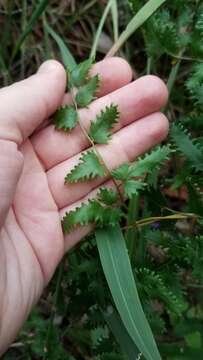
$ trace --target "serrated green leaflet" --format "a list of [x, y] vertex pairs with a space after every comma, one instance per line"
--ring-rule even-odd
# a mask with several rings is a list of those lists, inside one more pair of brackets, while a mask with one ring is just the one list
[[169, 146], [161, 146], [163, 147], [158, 147], [152, 151], [151, 152], [151, 153], [145, 155], [144, 158], [137, 159], [134, 163], [127, 163], [122, 165], [112, 172], [113, 177], [119, 180], [125, 181], [126, 180], [134, 177], [138, 177], [143, 175], [152, 171], [156, 168], [161, 166], [162, 163], [168, 159], [171, 152], [171, 150]]
[[165, 160], [166, 161], [169, 157], [170, 152], [171, 154], [171, 150], [169, 146], [161, 146], [163, 147], [158, 147], [155, 149], [151, 151], [151, 153], [145, 155], [144, 158], [139, 159], [134, 163], [131, 166], [129, 172], [129, 176], [132, 177], [136, 177], [141, 176], [152, 171], [156, 168], [161, 166]]
[[99, 192], [98, 197], [99, 201], [100, 201], [107, 205], [112, 205], [118, 201], [118, 192], [114, 191], [113, 189], [101, 188]]
[[144, 189], [147, 184], [140, 181], [132, 180], [134, 179], [128, 179], [124, 184], [124, 192], [127, 197], [130, 198], [134, 195], [137, 195], [139, 192], [140, 191]]
[[129, 258], [124, 238], [119, 225], [96, 230], [96, 239], [103, 270], [116, 306], [123, 323], [132, 339], [147, 360], [160, 360], [161, 358], [150, 328], [142, 308], [139, 298]]
[[94, 98], [99, 86], [99, 76], [97, 75], [93, 77], [84, 85], [85, 86], [80, 87], [75, 98], [76, 101], [78, 106], [81, 107], [85, 107], [89, 105]]
[[65, 131], [71, 130], [72, 129], [77, 125], [78, 121], [78, 115], [74, 107], [72, 106], [68, 106], [58, 109], [54, 116], [53, 121], [53, 122], [55, 125], [56, 129], [62, 129]]
[[70, 232], [74, 228], [79, 225], [83, 226], [89, 224], [97, 224], [98, 226], [113, 225], [120, 221], [122, 216], [122, 212], [119, 208], [115, 207], [115, 208], [103, 206], [102, 204], [95, 199], [90, 200], [74, 210], [66, 214], [63, 219], [62, 222], [63, 231], [66, 233]]
[[171, 136], [177, 147], [186, 157], [189, 161], [192, 168], [193, 167], [198, 171], [202, 171], [203, 169], [203, 149], [198, 145], [194, 143], [192, 139], [187, 133], [185, 129], [180, 125], [178, 125], [174, 124], [171, 130]]
[[109, 140], [111, 136], [111, 131], [114, 125], [117, 123], [119, 115], [118, 108], [115, 104], [105, 108], [105, 110], [102, 110], [100, 114], [98, 115], [97, 116], [96, 120], [92, 122], [90, 127], [89, 134], [89, 135], [95, 143], [102, 144], [106, 144]]
[[130, 164], [126, 163], [123, 164], [116, 169], [112, 171], [112, 175], [115, 179], [123, 181], [125, 181], [128, 177], [129, 168]]
[[80, 159], [80, 161], [65, 178], [65, 182], [68, 183], [73, 183], [79, 181], [85, 181], [90, 180], [98, 176], [104, 176], [105, 172], [103, 167], [100, 162], [94, 150], [90, 150], [89, 152], [83, 153]]
[[72, 71], [70, 74], [70, 80], [72, 85], [76, 87], [79, 87], [83, 85], [88, 79], [89, 72], [93, 62], [92, 58], [89, 58], [76, 66]]

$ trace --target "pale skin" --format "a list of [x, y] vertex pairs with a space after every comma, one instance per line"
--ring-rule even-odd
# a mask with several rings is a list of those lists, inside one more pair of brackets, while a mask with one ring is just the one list
[[[43, 64], [35, 75], [21, 82], [0, 90], [0, 270], [0, 354], [6, 351], [10, 343], [14, 340], [32, 308], [39, 298], [44, 288], [50, 280], [63, 255], [90, 231], [91, 227], [79, 228], [67, 236], [63, 236], [61, 225], [61, 219], [66, 211], [73, 209], [89, 197], [93, 197], [99, 185], [108, 186], [113, 184], [106, 178], [92, 181], [87, 183], [70, 185], [64, 185], [64, 176], [77, 162], [81, 152], [90, 146], [79, 127], [75, 129], [69, 134], [65, 134], [56, 130], [47, 120], [61, 104], [70, 102], [70, 96], [65, 94], [66, 76], [64, 68], [56, 61], [50, 60]], [[97, 147], [101, 154], [110, 169], [114, 168], [126, 161], [131, 161], [164, 139], [168, 132], [168, 122], [166, 118], [159, 110], [167, 103], [167, 89], [163, 82], [155, 76], [146, 76], [132, 82], [132, 72], [128, 64], [125, 60], [116, 57], [104, 60], [93, 66], [92, 74], [100, 73], [101, 85], [97, 99], [86, 109], [80, 110], [80, 118], [87, 129], [89, 123], [102, 108], [112, 103], [117, 104], [120, 112], [120, 118], [119, 123], [109, 144]]]

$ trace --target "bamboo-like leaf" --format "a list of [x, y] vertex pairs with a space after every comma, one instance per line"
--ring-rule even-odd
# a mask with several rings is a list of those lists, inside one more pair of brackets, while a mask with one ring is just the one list
[[160, 360], [161, 358], [154, 339], [149, 325], [142, 308], [139, 298], [132, 270], [124, 238], [119, 225], [114, 226], [116, 227], [99, 229], [96, 232], [96, 239], [100, 257], [103, 269], [113, 298], [122, 321], [133, 341], [147, 360]]
[[60, 50], [61, 54], [62, 60], [66, 68], [70, 71], [72, 71], [76, 66], [77, 65], [75, 60], [73, 56], [67, 46], [59, 35], [48, 25], [46, 21], [45, 22], [45, 27], [48, 32], [56, 42]]
[[107, 323], [114, 335], [123, 352], [127, 357], [128, 360], [135, 360], [140, 353], [127, 331], [121, 319], [117, 313], [114, 309], [109, 309], [109, 311], [108, 311], [103, 314], [105, 319]]
[[132, 19], [129, 23], [126, 28], [120, 36], [119, 38], [110, 50], [106, 56], [111, 57], [115, 55], [115, 54], [129, 37], [152, 15], [166, 0], [149, 0], [140, 10]]
[[41, 0], [38, 4], [33, 12], [32, 16], [31, 16], [30, 20], [27, 24], [27, 25], [17, 41], [14, 49], [12, 55], [12, 60], [14, 59], [20, 48], [22, 44], [27, 36], [32, 30], [39, 18], [42, 14], [49, 2], [48, 0]]

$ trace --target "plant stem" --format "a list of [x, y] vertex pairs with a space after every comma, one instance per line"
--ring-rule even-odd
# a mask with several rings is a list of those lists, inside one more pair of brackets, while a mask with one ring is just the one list
[[138, 215], [139, 207], [139, 195], [134, 195], [130, 201], [129, 203], [128, 212], [127, 226], [126, 237], [127, 246], [129, 254], [130, 260], [131, 260], [134, 254], [135, 244], [136, 246], [135, 241], [138, 234], [137, 235], [137, 231], [135, 231], [134, 226], [132, 229], [130, 226], [135, 223], [136, 220]]

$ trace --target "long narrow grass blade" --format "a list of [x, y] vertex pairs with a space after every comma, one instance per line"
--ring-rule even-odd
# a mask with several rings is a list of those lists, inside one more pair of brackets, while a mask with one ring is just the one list
[[113, 25], [114, 41], [116, 42], [118, 39], [119, 34], [118, 29], [119, 28], [118, 21], [118, 7], [117, 0], [112, 0], [111, 6], [111, 10]]
[[123, 352], [126, 356], [128, 360], [134, 360], [139, 356], [140, 352], [134, 343], [132, 339], [128, 333], [121, 319], [115, 310], [111, 309], [113, 310], [104, 313], [104, 317], [107, 323], [115, 337]]
[[166, 0], [149, 0], [140, 10], [132, 19], [129, 23], [126, 28], [120, 36], [116, 43], [113, 46], [110, 50], [107, 55], [107, 57], [113, 56], [120, 48], [129, 37], [153, 14]]
[[64, 63], [65, 67], [69, 69], [69, 71], [74, 70], [72, 69], [76, 66], [76, 62], [73, 56], [67, 46], [59, 35], [48, 25], [46, 21], [44, 21], [44, 25], [47, 31], [53, 38], [56, 42], [60, 50], [63, 63]]
[[49, 2], [48, 0], [41, 0], [36, 7], [31, 17], [24, 30], [21, 34], [16, 44], [12, 54], [12, 60], [14, 59], [24, 41], [28, 34], [32, 31], [34, 26], [45, 9]]
[[93, 43], [90, 55], [90, 58], [95, 58], [96, 53], [98, 46], [99, 41], [103, 27], [105, 23], [106, 19], [111, 8], [112, 2], [112, 0], [109, 0], [105, 8], [97, 29]]
[[136, 345], [147, 360], [160, 360], [161, 358], [154, 339], [149, 325], [142, 308], [139, 298], [132, 270], [129, 258], [125, 241], [119, 225], [102, 229], [98, 229], [96, 232], [96, 239], [100, 257], [105, 276], [107, 281], [113, 298], [120, 316], [127, 331]]

